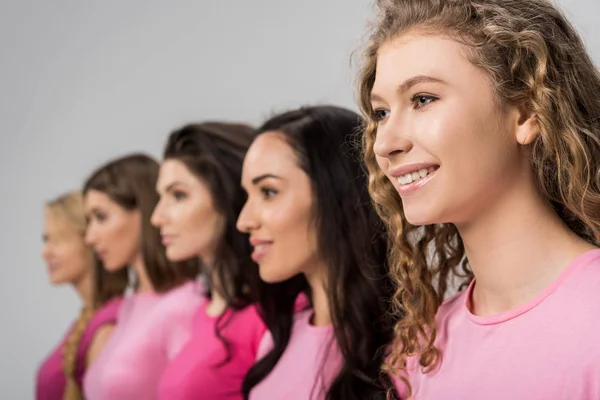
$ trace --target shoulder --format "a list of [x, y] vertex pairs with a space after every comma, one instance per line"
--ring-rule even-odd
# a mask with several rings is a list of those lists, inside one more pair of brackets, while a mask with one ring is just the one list
[[572, 272], [571, 278], [567, 280], [567, 283], [572, 280], [577, 282], [578, 287], [581, 282], [596, 287], [600, 284], [600, 249], [597, 249], [586, 252], [582, 254], [574, 260], [571, 266]]
[[312, 308], [308, 308], [297, 312], [294, 315], [294, 326], [300, 326], [307, 325], [313, 313], [314, 312]]
[[264, 335], [267, 330], [257, 306], [252, 304], [241, 310], [233, 311], [233, 315], [231, 327], [228, 331], [241, 336], [243, 335], [251, 343], [252, 347], [257, 348], [259, 347]]
[[109, 340], [116, 325], [112, 324], [104, 324], [95, 331], [88, 349], [87, 348], [86, 361], [86, 365], [93, 363], [101, 351]]
[[236, 320], [247, 324], [251, 324], [251, 326], [258, 325], [263, 325], [263, 321], [258, 306], [255, 304], [251, 304], [240, 310], [234, 311]]
[[157, 315], [173, 316], [183, 314], [187, 315], [188, 314], [195, 311], [204, 298], [203, 293], [199, 285], [195, 282], [188, 282], [161, 295], [153, 312]]
[[90, 320], [90, 325], [102, 325], [108, 323], [112, 323], [116, 322], [117, 317], [122, 304], [123, 304], [123, 297], [119, 297], [109, 301], [97, 310], [94, 314], [91, 321]]
[[561, 304], [576, 309], [580, 312], [588, 311], [593, 313], [600, 312], [600, 301], [598, 295], [600, 291], [600, 249], [586, 252], [579, 256], [571, 265], [569, 273], [560, 284], [553, 295], [557, 301], [560, 300]]
[[258, 343], [256, 356], [256, 360], [259, 360], [265, 356], [273, 349], [274, 345], [274, 341], [271, 333], [267, 329], [260, 339]]
[[446, 325], [452, 321], [458, 316], [463, 314], [466, 307], [466, 302], [469, 291], [469, 289], [465, 289], [447, 298], [440, 306], [436, 314], [436, 326], [438, 327]]

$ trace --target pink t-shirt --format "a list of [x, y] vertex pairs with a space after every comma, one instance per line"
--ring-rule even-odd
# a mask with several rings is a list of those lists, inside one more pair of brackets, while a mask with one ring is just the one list
[[[44, 361], [41, 365], [38, 371], [36, 383], [36, 400], [62, 400], [64, 393], [66, 382], [66, 378], [63, 369], [63, 359], [64, 345], [73, 328], [73, 324], [65, 336], [60, 343], [55, 349]], [[83, 383], [83, 377], [86, 370], [87, 352], [98, 329], [107, 324], [113, 324], [116, 322], [118, 311], [123, 298], [117, 298], [108, 302], [102, 307], [96, 311], [85, 328], [78, 345], [77, 352], [75, 370], [75, 379], [81, 387]]]
[[[310, 309], [296, 313], [289, 343], [279, 361], [270, 373], [257, 385], [253, 388], [249, 396], [249, 400], [311, 400], [324, 399], [328, 388], [338, 374], [343, 361], [341, 353], [336, 343], [332, 326], [320, 327], [315, 326], [310, 323], [314, 310]], [[263, 358], [273, 347], [273, 339], [268, 331], [261, 342], [257, 359]]]
[[193, 314], [203, 299], [201, 286], [194, 282], [189, 282], [164, 294], [149, 293], [129, 296], [124, 300], [118, 318], [117, 325], [103, 351], [96, 361], [88, 370], [84, 379], [84, 391], [87, 400], [150, 400], [158, 398], [157, 390], [158, 382], [168, 362], [173, 359], [190, 336]]
[[[465, 291], [450, 298], [440, 307], [436, 319], [437, 331], [436, 346], [442, 350], [441, 365], [434, 371], [424, 375], [413, 357], [408, 362], [409, 379], [412, 386], [414, 400], [449, 399], [474, 400], [595, 400], [600, 399], [600, 346], [598, 338], [600, 333], [600, 250], [592, 250], [581, 255], [569, 265], [557, 280], [533, 300], [514, 309], [497, 315], [484, 317], [473, 315], [470, 311], [470, 300], [474, 282]], [[406, 394], [404, 384], [398, 384], [400, 392]]]
[[223, 314], [220, 324], [220, 335], [226, 340], [229, 347], [229, 362], [222, 364], [227, 358], [227, 351], [222, 341], [216, 336], [215, 329], [218, 317], [209, 316], [206, 312], [206, 307], [209, 303], [206, 299], [196, 312], [193, 325], [192, 336], [179, 353], [168, 365], [159, 383], [159, 399], [164, 400], [242, 400], [241, 385], [246, 373], [255, 362], [260, 341], [266, 330], [255, 306], [248, 306], [240, 311], [228, 310]]

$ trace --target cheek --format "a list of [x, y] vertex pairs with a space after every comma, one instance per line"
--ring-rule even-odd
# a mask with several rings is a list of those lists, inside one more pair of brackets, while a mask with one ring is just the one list
[[182, 226], [182, 232], [186, 237], [186, 241], [190, 247], [195, 249], [196, 255], [205, 256], [207, 252], [212, 252], [222, 234], [224, 227], [223, 217], [218, 214], [212, 207], [205, 205], [199, 205], [188, 211], [184, 226]]
[[131, 259], [139, 249], [140, 237], [141, 236], [140, 227], [132, 218], [132, 220], [124, 219], [115, 224], [109, 232], [107, 232], [107, 244], [116, 250], [117, 257], [122, 260], [118, 263], [123, 264], [131, 263]]
[[291, 278], [299, 273], [306, 272], [307, 264], [314, 258], [316, 243], [314, 231], [310, 226], [310, 212], [293, 206], [283, 210], [277, 210], [265, 215], [264, 227], [268, 229], [274, 242], [271, 254], [265, 258], [266, 263], [261, 268], [261, 275], [270, 275], [272, 280], [280, 281]]
[[389, 164], [390, 164], [388, 159], [379, 156], [375, 156], [375, 161], [376, 159], [377, 164], [381, 170], [385, 173], [387, 172], [389, 168]]
[[92, 257], [90, 253], [85, 246], [77, 244], [70, 245], [66, 245], [56, 252], [56, 256], [60, 263], [62, 272], [70, 279], [75, 278], [86, 272], [91, 265]]

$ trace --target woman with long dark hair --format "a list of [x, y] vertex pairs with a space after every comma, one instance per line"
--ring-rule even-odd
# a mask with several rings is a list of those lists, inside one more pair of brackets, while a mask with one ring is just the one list
[[205, 122], [185, 126], [173, 132], [167, 142], [157, 184], [160, 200], [152, 216], [152, 223], [160, 229], [167, 256], [172, 262], [193, 258], [200, 259], [205, 284], [204, 297], [194, 316], [191, 337], [177, 357], [169, 363], [159, 383], [159, 398], [164, 400], [209, 399], [227, 400], [242, 399], [241, 386], [243, 378], [255, 361], [259, 342], [266, 329], [255, 306], [261, 284], [257, 266], [251, 259], [251, 248], [247, 236], [236, 230], [236, 221], [247, 197], [239, 185], [243, 159], [255, 133], [252, 127], [239, 123]]
[[[249, 195], [238, 221], [238, 229], [250, 234], [250, 241], [254, 248], [253, 259], [258, 263], [261, 278], [271, 284], [262, 294], [261, 304], [264, 320], [270, 332], [263, 337], [257, 362], [245, 377], [243, 388], [245, 397], [252, 400], [335, 399], [384, 399], [387, 392], [393, 393], [391, 380], [380, 372], [386, 353], [385, 348], [393, 338], [392, 323], [388, 318], [388, 300], [391, 296], [392, 285], [387, 275], [386, 262], [387, 247], [384, 229], [368, 198], [366, 175], [352, 143], [361, 121], [358, 115], [346, 109], [330, 106], [321, 106], [297, 109], [275, 116], [262, 125], [245, 158], [241, 183]], [[311, 306], [294, 315], [295, 303], [299, 295], [306, 295]]]

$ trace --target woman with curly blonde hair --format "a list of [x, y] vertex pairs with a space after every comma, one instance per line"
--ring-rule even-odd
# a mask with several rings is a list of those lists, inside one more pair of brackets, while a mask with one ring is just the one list
[[[366, 118], [364, 137], [365, 159], [370, 173], [369, 188], [379, 212], [389, 227], [391, 273], [398, 287], [392, 303], [406, 317], [396, 324], [396, 338], [388, 358], [388, 370], [400, 378], [397, 384], [406, 397], [425, 399], [600, 399], [600, 350], [594, 332], [600, 331], [600, 134], [600, 75], [577, 33], [559, 9], [548, 0], [378, 0], [378, 17], [367, 46], [359, 79], [360, 106]], [[449, 285], [463, 283], [468, 288], [445, 300]]]

